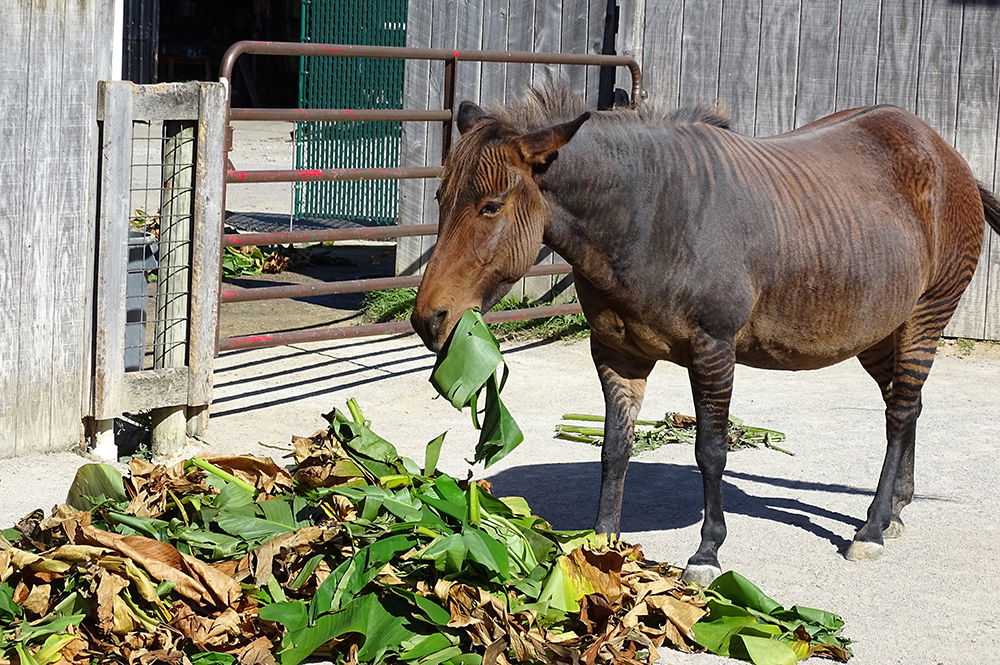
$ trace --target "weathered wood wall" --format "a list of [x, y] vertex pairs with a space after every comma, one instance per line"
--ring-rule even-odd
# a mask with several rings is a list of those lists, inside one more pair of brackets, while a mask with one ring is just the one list
[[[894, 103], [912, 110], [929, 122], [966, 157], [980, 181], [1000, 190], [1000, 171], [996, 168], [1000, 77], [1000, 5], [980, 0], [634, 0], [620, 0], [619, 52], [634, 56], [642, 66], [650, 102], [672, 106], [721, 99], [733, 114], [737, 131], [762, 136], [782, 132], [840, 109], [875, 103]], [[416, 47], [581, 52], [600, 53], [605, 0], [411, 0], [408, 45]], [[980, 266], [947, 333], [979, 339], [1000, 339], [1000, 239], [987, 232]], [[525, 84], [538, 78], [540, 66], [459, 63], [459, 97], [489, 102], [516, 99]], [[407, 108], [440, 107], [440, 71], [427, 72], [427, 64], [407, 63]], [[406, 223], [435, 220], [434, 182], [413, 181], [402, 189], [401, 219]], [[406, 165], [439, 163], [440, 129], [405, 126], [404, 151]], [[399, 264], [402, 272], [417, 272], [429, 253], [433, 240], [427, 237], [418, 243], [401, 243]], [[563, 70], [572, 82], [596, 96], [597, 71]]]
[[0, 458], [34, 451], [65, 449], [81, 442], [83, 412], [89, 407], [90, 326], [93, 265], [97, 79], [110, 75], [112, 0], [0, 0], [0, 42], [5, 50], [0, 62]]

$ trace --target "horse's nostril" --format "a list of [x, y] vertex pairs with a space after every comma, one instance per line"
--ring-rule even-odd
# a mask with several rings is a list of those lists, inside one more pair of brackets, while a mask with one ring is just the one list
[[431, 340], [438, 342], [442, 327], [447, 317], [448, 312], [445, 310], [440, 310], [433, 313], [428, 319], [428, 330]]

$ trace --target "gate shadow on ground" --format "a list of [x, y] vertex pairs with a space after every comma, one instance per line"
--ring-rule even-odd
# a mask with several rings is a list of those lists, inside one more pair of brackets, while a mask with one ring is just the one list
[[[503, 471], [489, 478], [498, 496], [511, 495], [524, 497], [535, 512], [559, 529], [587, 529], [593, 527], [600, 481], [600, 464], [596, 462], [547, 464], [517, 467]], [[674, 530], [700, 523], [702, 514], [701, 476], [696, 467], [664, 463], [633, 462], [629, 466], [622, 512], [622, 530], [626, 532]], [[851, 542], [843, 536], [816, 522], [814, 517], [839, 522], [854, 530], [861, 526], [862, 520], [797, 499], [754, 495], [728, 481], [723, 481], [726, 513], [744, 515], [796, 526], [830, 542], [841, 551]], [[873, 495], [869, 490], [843, 485], [772, 478], [743, 473], [726, 473], [727, 477], [792, 489], [844, 494]]]
[[[335, 389], [341, 391], [417, 373], [425, 373], [429, 379], [436, 357], [426, 350], [414, 334], [414, 344], [358, 352], [357, 347], [386, 340], [382, 338], [309, 350], [301, 349], [295, 345], [287, 345], [294, 353], [254, 360], [216, 370], [216, 388], [244, 387], [240, 392], [214, 398], [211, 417], [219, 417], [245, 413], [324, 395]], [[504, 348], [504, 355], [510, 355], [552, 343], [552, 340], [535, 340]], [[225, 380], [227, 373], [237, 369], [242, 370], [257, 366], [258, 372], [251, 378]], [[339, 366], [338, 370], [318, 378], [314, 376], [298, 377], [324, 367]], [[299, 392], [293, 395], [275, 396], [292, 388], [305, 388], [309, 386], [319, 386], [314, 390]], [[224, 409], [228, 403], [248, 401], [252, 403]], [[279, 378], [287, 379], [275, 385], [266, 385], [267, 380]], [[353, 348], [351, 353], [340, 355], [334, 355], [347, 348]], [[409, 367], [405, 365], [423, 361], [419, 367]], [[401, 353], [401, 357], [386, 359], [389, 355]], [[355, 380], [350, 379], [358, 375], [368, 375]], [[345, 380], [332, 386], [330, 381]], [[401, 339], [406, 336], [395, 336], [389, 339]], [[308, 362], [314, 358], [319, 362]]]

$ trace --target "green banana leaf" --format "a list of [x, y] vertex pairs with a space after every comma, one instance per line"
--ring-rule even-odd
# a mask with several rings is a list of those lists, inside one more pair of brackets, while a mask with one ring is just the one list
[[[523, 434], [499, 396], [509, 372], [500, 352], [498, 342], [486, 325], [477, 308], [465, 312], [451, 335], [444, 352], [440, 355], [430, 378], [431, 384], [459, 410], [470, 407], [473, 426], [482, 431], [475, 451], [475, 462], [484, 462], [487, 468], [504, 457], [525, 439]], [[485, 391], [484, 420], [479, 421], [478, 402]]]

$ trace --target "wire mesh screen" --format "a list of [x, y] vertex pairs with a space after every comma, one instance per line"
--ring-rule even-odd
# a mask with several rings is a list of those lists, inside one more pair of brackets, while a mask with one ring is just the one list
[[194, 125], [189, 122], [153, 122], [135, 121], [133, 125], [132, 161], [130, 183], [130, 218], [126, 288], [125, 371], [179, 367], [186, 365], [189, 310], [191, 239], [193, 221]]
[[[299, 100], [301, 108], [370, 109], [401, 109], [403, 100], [404, 60], [379, 58], [302, 57]], [[296, 129], [296, 169], [398, 167], [400, 158], [401, 122], [300, 122]], [[407, 0], [302, 0], [302, 42], [405, 46]], [[296, 217], [324, 217], [371, 223], [396, 223], [398, 211], [398, 180], [319, 182], [295, 183], [294, 210]]]

